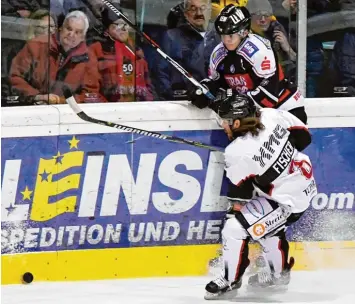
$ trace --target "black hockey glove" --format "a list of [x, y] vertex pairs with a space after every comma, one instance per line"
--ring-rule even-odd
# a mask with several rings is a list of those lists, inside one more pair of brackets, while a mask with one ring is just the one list
[[[194, 87], [193, 89], [189, 90], [188, 95], [188, 100], [192, 102], [191, 103], [200, 109], [202, 109], [209, 106], [213, 101], [211, 100], [205, 95], [204, 94], [200, 88], [198, 88]], [[208, 90], [210, 90], [209, 86], [207, 85], [212, 81], [208, 78], [203, 80], [199, 83], [203, 86]]]

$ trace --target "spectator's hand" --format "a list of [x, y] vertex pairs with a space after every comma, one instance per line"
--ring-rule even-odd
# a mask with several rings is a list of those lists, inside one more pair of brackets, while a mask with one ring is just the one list
[[37, 95], [34, 100], [35, 100], [35, 103], [39, 105], [40, 104], [57, 104], [61, 103], [61, 100], [59, 96], [54, 94], [45, 94], [41, 95]]
[[49, 104], [60, 104], [61, 102], [61, 100], [59, 96], [54, 94], [49, 94], [48, 98]]
[[48, 94], [42, 94], [35, 96], [34, 100], [34, 104], [37, 105], [47, 105], [48, 103]]
[[282, 31], [276, 30], [275, 30], [273, 34], [273, 36], [275, 40], [275, 42], [279, 43], [281, 47], [285, 52], [289, 52], [291, 47], [290, 46], [288, 39]]
[[18, 10], [17, 12], [20, 16], [24, 18], [28, 18], [30, 16], [31, 12], [32, 11], [26, 10]]
[[293, 14], [297, 13], [297, 4], [298, 0], [289, 0], [290, 2], [290, 6], [292, 13], [295, 13]]

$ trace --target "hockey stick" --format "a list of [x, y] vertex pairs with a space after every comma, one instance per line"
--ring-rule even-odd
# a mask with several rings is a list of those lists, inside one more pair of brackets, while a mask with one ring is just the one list
[[68, 87], [64, 86], [63, 91], [66, 101], [78, 117], [85, 121], [114, 128], [125, 131], [135, 133], [142, 135], [156, 138], [176, 143], [187, 144], [189, 145], [206, 149], [213, 151], [218, 151], [223, 152], [223, 148], [219, 149], [209, 145], [202, 143], [185, 139], [179, 138], [180, 137], [171, 136], [156, 132], [153, 132], [136, 128], [130, 127], [107, 121], [100, 120], [92, 117], [88, 115], [80, 108], [75, 99], [71, 91]]
[[106, 6], [112, 10], [115, 14], [123, 19], [129, 26], [135, 30], [138, 35], [142, 37], [166, 60], [173, 66], [185, 77], [192, 83], [201, 90], [203, 94], [207, 96], [210, 100], [214, 100], [215, 98], [207, 88], [199, 83], [192, 75], [174, 60], [160, 49], [159, 45], [154, 41], [146, 34], [143, 32], [136, 26], [121, 12], [109, 1], [105, 0], [101, 0]]

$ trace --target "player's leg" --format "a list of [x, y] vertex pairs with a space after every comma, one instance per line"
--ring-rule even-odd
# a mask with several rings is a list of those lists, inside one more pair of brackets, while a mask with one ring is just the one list
[[289, 260], [289, 244], [286, 238], [285, 232], [287, 227], [299, 219], [302, 213], [297, 214], [291, 214], [288, 219], [285, 225], [285, 229], [283, 229], [274, 235], [267, 236], [259, 241], [263, 249], [263, 255], [265, 267], [257, 273], [249, 278], [248, 284], [254, 287], [272, 287], [276, 286], [283, 290], [290, 282], [290, 272], [294, 264], [294, 260], [292, 256]]
[[222, 240], [223, 244], [222, 257], [224, 265], [224, 268], [221, 275], [206, 285], [206, 294], [205, 299], [213, 299], [233, 290], [240, 288], [242, 281], [242, 277], [249, 264], [248, 251], [249, 236], [243, 227], [233, 214], [232, 217], [226, 220], [222, 233]]

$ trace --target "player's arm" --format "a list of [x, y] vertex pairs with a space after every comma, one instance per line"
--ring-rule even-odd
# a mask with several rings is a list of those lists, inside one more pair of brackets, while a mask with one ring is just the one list
[[228, 199], [234, 204], [244, 205], [252, 199], [254, 190], [253, 179], [254, 181], [254, 176], [258, 174], [256, 166], [251, 159], [243, 156], [239, 156], [231, 155], [230, 154], [227, 147], [225, 155], [226, 173], [228, 178], [232, 184], [229, 188], [228, 195]]
[[250, 57], [250, 53], [243, 48], [239, 49], [239, 53], [250, 65], [250, 75], [256, 88], [246, 93], [255, 103], [258, 107], [265, 108], [275, 108], [278, 103], [279, 88], [279, 84], [278, 67], [275, 56], [271, 48], [266, 46], [264, 50], [260, 50], [256, 52]]
[[[229, 88], [224, 78], [221, 74], [221, 64], [223, 60], [227, 54], [225, 48], [220, 44], [214, 49], [210, 57], [209, 64], [208, 77], [199, 82], [204, 86], [210, 91], [212, 95], [217, 96], [221, 88]], [[206, 107], [214, 103], [204, 95], [198, 88], [193, 88], [188, 94], [188, 99], [196, 106], [201, 109]]]
[[286, 124], [287, 129], [290, 133], [290, 139], [291, 141], [294, 145], [297, 150], [301, 152], [302, 151], [312, 142], [312, 138], [310, 133], [306, 125], [299, 119], [295, 116], [288, 112], [279, 110], [284, 119], [284, 123]]

